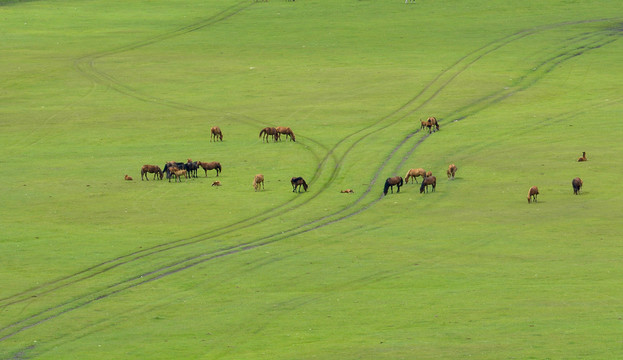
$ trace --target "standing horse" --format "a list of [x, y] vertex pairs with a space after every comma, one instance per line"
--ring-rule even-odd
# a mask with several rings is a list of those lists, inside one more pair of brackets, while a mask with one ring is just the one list
[[386, 179], [386, 181], [384, 185], [384, 189], [383, 191], [384, 195], [387, 195], [388, 190], [391, 189], [392, 194], [393, 192], [393, 186], [396, 185], [397, 187], [397, 192], [398, 194], [400, 192], [400, 188], [403, 184], [403, 178], [399, 176], [393, 176], [395, 177], [390, 177]]
[[174, 168], [177, 170], [181, 169], [185, 169], [185, 163], [172, 161], [165, 163], [163, 171], [166, 175], [167, 179], [171, 180], [170, 179], [172, 175], [172, 169]]
[[583, 181], [578, 177], [577, 177], [572, 180], [572, 184], [575, 196], [576, 195], [578, 195], [583, 184]]
[[216, 170], [216, 176], [218, 177], [220, 172], [222, 171], [221, 164], [218, 162], [205, 162], [197, 161], [197, 165], [203, 168], [206, 176], [207, 178], [207, 171], [210, 170]]
[[220, 139], [220, 141], [223, 141], [223, 135], [221, 129], [217, 126], [215, 126], [211, 128], [211, 136], [210, 141], [217, 141], [217, 139]]
[[142, 181], [144, 176], [147, 181], [148, 181], [148, 173], [154, 173], [154, 175], [153, 179], [156, 179], [156, 176], [160, 176], [159, 177], [161, 181], [163, 178], [163, 172], [159, 166], [155, 165], [143, 165], [141, 169], [141, 179]]
[[277, 127], [276, 130], [278, 133], [283, 134], [289, 137], [291, 141], [296, 141], [295, 138], [295, 136], [291, 128], [287, 127]]
[[428, 121], [424, 121], [420, 120], [421, 121], [421, 125], [420, 130], [422, 130], [428, 127]]
[[427, 126], [429, 129], [429, 133], [433, 132], [432, 127], [434, 126], [436, 130], [439, 130], [439, 125], [436, 118], [434, 117], [429, 117], [427, 120]]
[[431, 185], [432, 187], [432, 192], [435, 192], [436, 186], [436, 177], [434, 176], [429, 176], [424, 179], [420, 187], [420, 193], [428, 192], [428, 186]]
[[262, 140], [264, 143], [264, 139], [267, 143], [269, 141], [267, 137], [272, 136], [275, 142], [280, 139], [280, 135], [277, 131], [275, 127], [266, 127], [260, 131], [259, 136]]
[[529, 190], [529, 194], [527, 198], [529, 204], [532, 201], [537, 202], [537, 195], [539, 194], [538, 187], [536, 186], [532, 186]]
[[415, 180], [416, 183], [418, 183], [417, 178], [419, 176], [421, 176], [423, 180], [426, 176], [426, 173], [424, 169], [420, 168], [416, 168], [418, 169], [410, 169], [407, 173], [405, 177], [405, 182], [408, 183], [409, 179]]
[[[172, 173], [175, 177], [175, 182], [182, 182], [181, 180], [181, 176], [183, 176], [187, 179], [188, 178], [187, 173], [187, 171], [185, 170], [175, 169], [177, 170], [173, 170]], [[169, 181], [170, 183], [170, 178]]]
[[578, 160], [576, 161], [581, 162], [587, 161], [586, 155], [586, 151], [585, 153], [584, 151], [582, 157], [578, 158]]
[[260, 185], [263, 190], [264, 188], [264, 178], [263, 174], [257, 174], [255, 176], [252, 184], [255, 191], [258, 191], [260, 187]]
[[450, 164], [447, 171], [447, 175], [449, 179], [454, 179], [455, 177], [456, 171], [458, 170], [455, 164]]
[[298, 191], [300, 194], [300, 190], [302, 186], [306, 192], [308, 188], [307, 182], [306, 184], [305, 180], [301, 177], [292, 177], [291, 180], [291, 184], [293, 188], [293, 193], [294, 191], [295, 193], [298, 186]]

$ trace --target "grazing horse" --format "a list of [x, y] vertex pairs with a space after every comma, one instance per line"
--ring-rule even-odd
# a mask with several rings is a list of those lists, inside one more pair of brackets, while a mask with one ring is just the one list
[[427, 120], [427, 126], [429, 130], [429, 133], [433, 132], [432, 127], [435, 126], [435, 130], [439, 130], [439, 125], [436, 118], [434, 117], [429, 117]]
[[425, 170], [421, 168], [416, 168], [418, 169], [410, 169], [407, 173], [405, 177], [405, 182], [408, 183], [409, 179], [415, 180], [416, 183], [418, 183], [417, 178], [419, 176], [421, 176], [423, 180], [426, 176], [426, 172]]
[[155, 165], [143, 165], [141, 169], [141, 179], [142, 181], [144, 176], [147, 181], [148, 181], [148, 173], [154, 173], [154, 178], [155, 180], [158, 175], [161, 181], [163, 178], [163, 172], [159, 166]]
[[279, 133], [275, 127], [266, 127], [260, 131], [259, 136], [260, 138], [261, 136], [263, 143], [265, 139], [265, 141], [268, 142], [268, 136], [272, 136], [274, 141], [276, 142], [280, 138], [280, 134]]
[[458, 170], [455, 164], [450, 164], [447, 171], [447, 175], [449, 179], [454, 179], [455, 177], [456, 171]]
[[578, 160], [576, 161], [580, 162], [587, 161], [586, 155], [586, 151], [585, 153], [584, 151], [582, 157], [578, 158]]
[[390, 177], [386, 179], [386, 181], [384, 185], [384, 189], [383, 191], [384, 195], [387, 195], [388, 190], [391, 189], [392, 194], [393, 192], [393, 186], [396, 185], [397, 187], [397, 192], [398, 194], [400, 192], [400, 188], [403, 184], [403, 178], [399, 176], [393, 176], [395, 177]]
[[218, 177], [220, 172], [222, 171], [221, 163], [217, 162], [205, 162], [197, 161], [197, 165], [203, 168], [206, 176], [207, 178], [207, 171], [210, 170], [216, 170], [216, 176]]
[[223, 141], [223, 135], [221, 129], [217, 126], [215, 126], [211, 128], [211, 136], [210, 141], [217, 141], [218, 138], [221, 141]]
[[532, 201], [537, 202], [537, 195], [539, 194], [538, 187], [536, 186], [532, 186], [529, 191], [529, 194], [527, 198], [529, 204]]
[[578, 195], [583, 184], [583, 181], [578, 177], [577, 177], [572, 180], [572, 184], [575, 196], [576, 195]]
[[255, 175], [252, 185], [256, 192], [257, 191], [261, 188], [264, 189], [264, 178], [263, 174], [256, 174], [258, 175]]
[[307, 182], [306, 184], [305, 180], [301, 177], [292, 177], [291, 180], [291, 184], [293, 188], [293, 192], [296, 192], [297, 186], [298, 188], [298, 189], [299, 194], [302, 186], [306, 192], [308, 188]]
[[291, 141], [296, 141], [295, 138], [295, 136], [291, 128], [287, 127], [277, 127], [276, 130], [279, 134], [283, 134], [289, 137]]
[[428, 186], [431, 185], [432, 187], [432, 192], [435, 192], [436, 186], [436, 177], [434, 176], [429, 176], [424, 179], [420, 187], [420, 193], [428, 192]]
[[124, 179], [128, 181], [132, 181], [133, 179], [132, 177], [126, 174], [124, 178]]

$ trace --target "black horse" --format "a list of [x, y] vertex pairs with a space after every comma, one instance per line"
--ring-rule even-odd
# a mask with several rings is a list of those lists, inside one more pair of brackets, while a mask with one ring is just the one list
[[393, 186], [396, 185], [397, 187], [397, 193], [401, 192], [400, 191], [400, 187], [403, 186], [403, 178], [399, 176], [397, 176], [393, 177], [387, 178], [384, 186], [384, 190], [383, 191], [384, 195], [387, 195], [389, 189], [391, 189], [392, 194], [393, 192]]
[[293, 188], [293, 193], [294, 191], [295, 193], [298, 186], [298, 191], [300, 194], [300, 190], [302, 186], [306, 192], [308, 188], [308, 185], [302, 177], [293, 177], [291, 180], [291, 184]]
[[434, 176], [429, 176], [423, 180], [421, 185], [420, 188], [420, 193], [427, 192], [428, 192], [428, 186], [431, 185], [432, 185], [432, 192], [434, 192], [436, 187], [436, 177]]

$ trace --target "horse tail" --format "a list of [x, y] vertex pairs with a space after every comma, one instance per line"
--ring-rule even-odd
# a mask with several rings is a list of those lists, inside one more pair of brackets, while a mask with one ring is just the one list
[[404, 182], [403, 183], [403, 178], [400, 178], [400, 181], [399, 186], [403, 186]]
[[384, 187], [383, 193], [385, 194], [383, 195], [387, 195], [388, 189], [389, 191], [390, 185], [389, 180], [386, 180]]
[[266, 131], [265, 129], [262, 129], [259, 134], [259, 137], [262, 137], [263, 133], [267, 132]]

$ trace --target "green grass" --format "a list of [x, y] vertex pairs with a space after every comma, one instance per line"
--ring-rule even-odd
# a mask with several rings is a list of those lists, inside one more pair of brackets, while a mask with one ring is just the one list
[[[623, 200], [620, 191], [621, 135], [621, 9], [618, 1], [461, 1], [404, 3], [400, 1], [341, 0], [277, 1], [0, 1], [0, 162], [4, 171], [0, 213], [0, 359], [294, 359], [621, 358], [622, 291], [619, 287]], [[222, 162], [221, 187], [211, 187], [215, 172], [179, 183], [140, 180], [140, 166], [188, 159]], [[431, 170], [439, 178], [436, 193], [420, 194], [418, 185], [406, 184], [400, 192], [381, 198], [384, 179], [416, 167]], [[261, 127], [291, 126], [298, 141], [265, 144], [257, 137]], [[420, 120], [433, 115], [440, 119], [441, 131], [430, 136], [418, 130]], [[308, 193], [293, 194], [288, 180], [301, 175], [311, 184]], [[256, 172], [266, 175], [266, 191], [254, 192], [250, 185]], [[216, 124], [224, 131], [224, 142], [209, 142], [209, 128]], [[531, 185], [540, 186], [539, 202], [529, 205], [525, 198]], [[585, 181], [581, 196], [573, 196], [570, 182], [577, 175]], [[448, 181], [444, 173], [450, 162], [459, 166], [456, 180]], [[575, 161], [586, 150], [589, 162]], [[354, 188], [355, 194], [339, 194], [345, 188]]]

